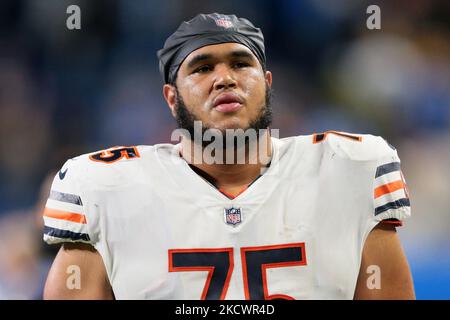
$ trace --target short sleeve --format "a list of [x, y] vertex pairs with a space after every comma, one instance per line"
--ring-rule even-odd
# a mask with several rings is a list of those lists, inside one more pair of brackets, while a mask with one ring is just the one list
[[397, 223], [397, 225], [401, 225], [401, 221], [411, 216], [411, 211], [409, 195], [405, 179], [401, 170], [401, 163], [396, 150], [392, 148], [392, 150], [389, 155], [378, 160], [373, 173], [373, 216], [377, 222], [383, 221], [389, 223]]
[[83, 204], [83, 200], [79, 183], [78, 175], [79, 171], [74, 166], [74, 160], [68, 160], [54, 178], [46, 205], [43, 213], [44, 225], [44, 233], [43, 238], [46, 243], [50, 244], [54, 244], [66, 242], [78, 242], [91, 244], [91, 238], [88, 231], [88, 221]]

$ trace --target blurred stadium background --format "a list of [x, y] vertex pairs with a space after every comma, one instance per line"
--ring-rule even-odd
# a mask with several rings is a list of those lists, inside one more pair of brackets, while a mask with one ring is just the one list
[[[222, 12], [247, 17], [265, 33], [269, 69], [274, 72], [274, 128], [280, 128], [281, 136], [314, 133], [332, 129], [381, 135], [397, 147], [411, 195], [413, 216], [399, 231], [413, 274], [418, 299], [450, 299], [450, 1], [331, 1], [319, 0], [263, 1], [259, 0], [205, 1], [187, 1], [175, 0], [155, 1], [3, 0], [0, 8], [0, 299], [40, 299], [44, 280], [55, 252], [41, 241], [41, 210], [48, 192], [50, 179], [68, 157], [117, 145], [151, 144], [169, 141], [174, 122], [162, 98], [156, 52], [182, 20], [188, 20], [198, 13]], [[66, 9], [71, 3], [81, 7], [81, 30], [71, 31], [66, 28]], [[371, 3], [381, 7], [381, 30], [368, 30], [366, 8]]]

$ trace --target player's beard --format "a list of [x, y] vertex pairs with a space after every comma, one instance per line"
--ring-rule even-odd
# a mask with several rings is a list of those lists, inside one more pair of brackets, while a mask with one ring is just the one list
[[[192, 112], [188, 110], [180, 93], [179, 92], [177, 87], [175, 85], [176, 93], [176, 103], [175, 107], [176, 113], [176, 120], [179, 128], [184, 129], [188, 131], [192, 141], [198, 127], [193, 126], [195, 121], [201, 121], [201, 132], [197, 132], [197, 136], [200, 135], [203, 137], [206, 131], [214, 128], [208, 126]], [[258, 139], [263, 131], [264, 132], [272, 123], [272, 89], [268, 86], [266, 86], [265, 99], [265, 104], [261, 106], [259, 112], [254, 119], [251, 119], [247, 128], [239, 128], [246, 132], [249, 128], [255, 130], [256, 136]], [[224, 147], [229, 145], [230, 141], [226, 141], [225, 130], [220, 130], [224, 139], [223, 144]], [[211, 141], [204, 141], [202, 138], [202, 146], [205, 147], [211, 143]]]

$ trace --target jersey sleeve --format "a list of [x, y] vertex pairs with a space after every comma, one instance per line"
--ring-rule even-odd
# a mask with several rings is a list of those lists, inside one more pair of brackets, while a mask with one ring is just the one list
[[411, 216], [411, 211], [409, 195], [405, 179], [401, 170], [401, 162], [396, 150], [391, 146], [390, 152], [386, 155], [377, 160], [376, 164], [373, 170], [373, 218], [375, 223], [379, 222], [392, 223], [396, 225], [401, 225], [403, 220]]
[[83, 197], [79, 177], [80, 169], [75, 166], [76, 161], [68, 160], [54, 178], [46, 205], [43, 213], [44, 227], [44, 233], [43, 238], [46, 243], [50, 244], [54, 244], [66, 242], [78, 242], [92, 244], [92, 235], [89, 234], [89, 221], [84, 204], [85, 199]]

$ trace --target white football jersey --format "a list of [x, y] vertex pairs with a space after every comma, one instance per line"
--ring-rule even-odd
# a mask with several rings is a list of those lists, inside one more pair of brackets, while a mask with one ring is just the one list
[[234, 200], [222, 193], [194, 172], [179, 154], [179, 145], [161, 144], [153, 146], [117, 147], [100, 152], [80, 156], [67, 161], [54, 180], [44, 214], [45, 225], [44, 239], [47, 243], [82, 242], [92, 244], [102, 257], [116, 299], [353, 299], [364, 243], [370, 231], [382, 220], [395, 219], [401, 221], [410, 215], [409, 199], [397, 152], [380, 137], [369, 135], [358, 136], [339, 132], [328, 133], [277, 139], [272, 137], [273, 155], [270, 168]]

